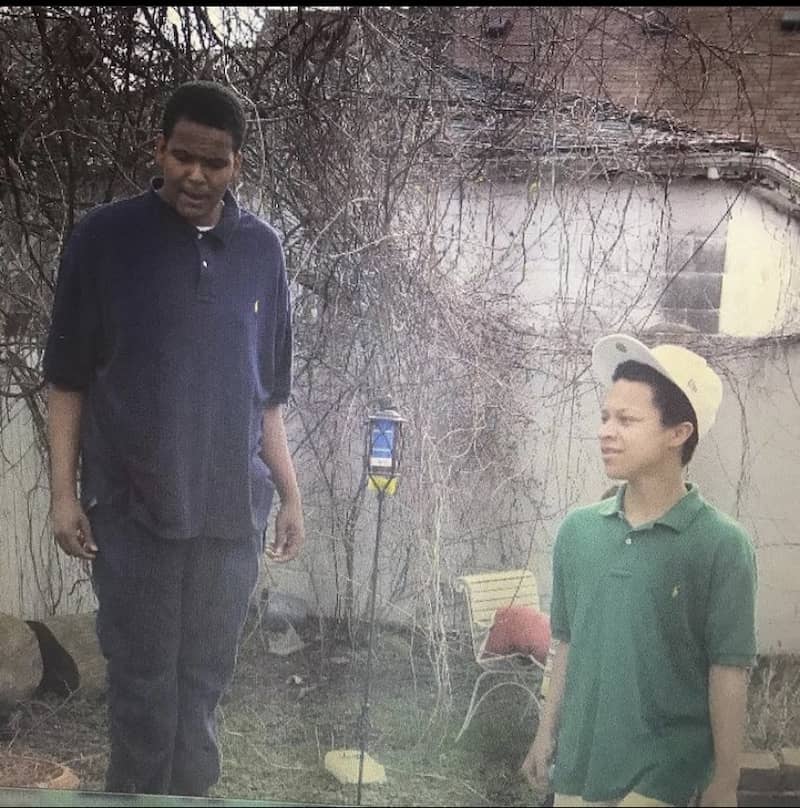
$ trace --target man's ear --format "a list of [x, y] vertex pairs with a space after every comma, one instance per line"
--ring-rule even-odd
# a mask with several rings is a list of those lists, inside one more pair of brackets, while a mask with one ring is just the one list
[[243, 161], [242, 152], [237, 150], [234, 155], [234, 161], [233, 182], [239, 179]]
[[670, 441], [670, 445], [677, 447], [682, 446], [689, 438], [694, 430], [694, 428], [691, 422], [686, 421], [671, 427], [672, 433]]

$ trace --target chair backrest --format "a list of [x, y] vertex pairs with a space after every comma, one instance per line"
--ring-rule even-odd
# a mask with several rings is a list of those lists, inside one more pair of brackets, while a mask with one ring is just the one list
[[499, 607], [513, 604], [533, 606], [536, 610], [540, 609], [537, 583], [534, 574], [529, 569], [503, 570], [462, 576], [456, 580], [456, 589], [465, 593], [468, 606], [474, 653], [478, 659], [483, 641], [493, 622], [495, 612]]

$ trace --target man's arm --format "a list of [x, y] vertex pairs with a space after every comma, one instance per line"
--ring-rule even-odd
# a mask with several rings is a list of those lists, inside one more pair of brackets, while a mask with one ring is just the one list
[[740, 771], [739, 759], [744, 733], [746, 714], [748, 674], [747, 668], [717, 665], [710, 667], [708, 692], [710, 715], [714, 747], [714, 776], [701, 798], [701, 806], [737, 806], [736, 794]]
[[92, 538], [89, 521], [80, 505], [77, 494], [77, 478], [80, 426], [84, 397], [82, 392], [69, 391], [50, 384], [48, 391], [48, 433], [50, 448], [51, 476], [51, 513], [55, 540], [66, 554], [86, 559], [93, 559], [97, 550]]
[[534, 786], [546, 786], [549, 779], [548, 771], [555, 749], [560, 715], [565, 686], [570, 643], [555, 641], [556, 643], [549, 687], [534, 740], [521, 768], [526, 779]]
[[274, 539], [267, 548], [268, 557], [277, 562], [290, 561], [297, 556], [303, 546], [305, 538], [301, 498], [293, 461], [289, 450], [281, 405], [266, 408], [263, 418], [262, 429], [262, 458], [269, 468], [280, 500], [280, 505], [276, 518]]

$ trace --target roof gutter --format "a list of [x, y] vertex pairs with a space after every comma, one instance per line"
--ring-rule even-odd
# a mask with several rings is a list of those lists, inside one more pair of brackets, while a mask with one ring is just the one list
[[667, 158], [654, 158], [647, 161], [649, 168], [660, 173], [664, 171], [673, 172], [677, 169], [682, 173], [689, 173], [703, 170], [710, 179], [753, 179], [765, 182], [780, 191], [790, 204], [796, 207], [800, 206], [800, 171], [782, 159], [772, 149], [761, 153], [743, 152], [717, 152], [686, 154], [678, 160]]

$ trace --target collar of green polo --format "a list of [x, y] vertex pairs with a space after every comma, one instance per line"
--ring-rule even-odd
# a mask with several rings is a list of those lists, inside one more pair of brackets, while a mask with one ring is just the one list
[[[703, 507], [703, 501], [700, 495], [698, 486], [694, 483], [686, 483], [687, 492], [671, 509], [651, 523], [647, 523], [647, 527], [657, 524], [666, 526], [678, 532], [684, 530], [691, 522]], [[616, 516], [620, 518], [625, 517], [623, 504], [626, 484], [622, 484], [614, 497], [602, 502], [598, 508], [598, 512], [604, 516]]]

